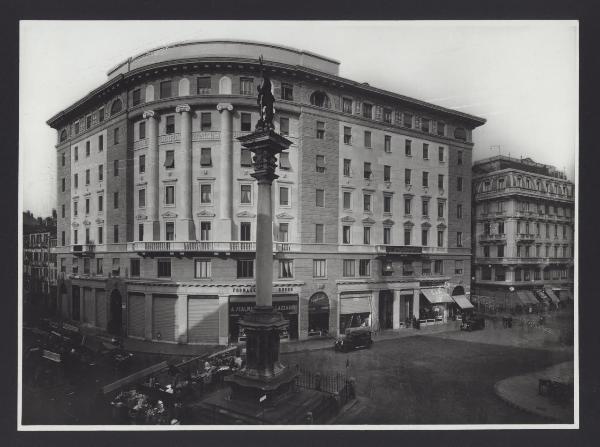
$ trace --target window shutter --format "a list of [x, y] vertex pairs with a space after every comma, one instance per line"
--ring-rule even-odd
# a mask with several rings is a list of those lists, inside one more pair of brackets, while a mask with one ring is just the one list
[[400, 110], [395, 110], [395, 113], [394, 124], [398, 125], [402, 125], [402, 114]]
[[241, 166], [252, 166], [252, 154], [250, 150], [245, 148], [241, 148], [241, 163], [240, 161]]
[[281, 98], [281, 83], [276, 81], [271, 81], [273, 86], [273, 93], [276, 99], [277, 98]]
[[279, 156], [279, 167], [282, 169], [291, 169], [291, 167], [289, 159], [289, 153], [287, 152], [281, 152]]
[[324, 157], [320, 156], [317, 156], [316, 160], [316, 164], [317, 168], [325, 168], [325, 161]]
[[361, 115], [362, 111], [362, 103], [358, 100], [354, 102], [354, 114], [357, 115]]
[[167, 151], [164, 165], [167, 168], [173, 168], [174, 166], [174, 155], [173, 151]]
[[376, 106], [375, 107], [375, 120], [381, 121], [382, 119], [382, 107], [378, 105]]
[[212, 165], [211, 154], [211, 149], [209, 148], [202, 148], [201, 151], [201, 166], [210, 166]]

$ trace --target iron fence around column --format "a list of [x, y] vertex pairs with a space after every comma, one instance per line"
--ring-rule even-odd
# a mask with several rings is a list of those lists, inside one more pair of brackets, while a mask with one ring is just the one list
[[337, 400], [339, 399], [338, 404], [341, 406], [355, 397], [354, 383], [348, 376], [346, 371], [342, 372], [327, 372], [329, 373], [311, 371], [296, 365], [296, 370], [298, 374], [296, 381], [296, 385], [301, 388], [310, 389], [319, 391], [330, 394]]

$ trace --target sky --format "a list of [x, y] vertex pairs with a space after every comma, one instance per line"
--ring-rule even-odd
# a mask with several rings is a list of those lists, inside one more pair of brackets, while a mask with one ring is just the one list
[[305, 21], [22, 21], [20, 28], [20, 139], [20, 198], [23, 210], [31, 210], [35, 215], [48, 216], [56, 206], [56, 132], [45, 123], [48, 119], [108, 80], [107, 71], [129, 57], [153, 48], [184, 40], [227, 39], [242, 39], [278, 44], [317, 53], [340, 61], [340, 75], [349, 79], [467, 113], [486, 118], [487, 123], [473, 132], [475, 160], [501, 154], [516, 157], [526, 157], [564, 169], [569, 179], [575, 179], [578, 145], [578, 24], [572, 21], [503, 22], [489, 21], [456, 22], [394, 21]]

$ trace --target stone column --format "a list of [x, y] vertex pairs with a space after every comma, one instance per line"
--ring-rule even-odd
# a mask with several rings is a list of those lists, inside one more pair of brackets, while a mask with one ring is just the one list
[[188, 298], [187, 294], [178, 294], [176, 311], [177, 315], [177, 342], [187, 344], [188, 340], [188, 302], [187, 304]]
[[413, 292], [413, 316], [417, 319], [419, 319], [420, 315], [419, 310], [420, 293], [420, 289], [414, 289]]
[[159, 195], [159, 169], [160, 165], [158, 145], [158, 115], [152, 110], [143, 112], [143, 118], [147, 120], [148, 140], [148, 147], [146, 159], [146, 174], [145, 176], [147, 184], [146, 189], [146, 211], [147, 219], [144, 225], [144, 238], [150, 240], [160, 240], [160, 234], [159, 207], [160, 206]]
[[196, 240], [195, 229], [192, 212], [192, 169], [193, 165], [192, 148], [192, 130], [191, 109], [188, 104], [181, 104], [176, 107], [176, 112], [181, 114], [181, 122], [180, 145], [184, 162], [179, 179], [177, 187], [177, 209], [179, 214], [176, 226], [176, 240]]
[[400, 317], [401, 295], [401, 291], [399, 290], [394, 290], [393, 301], [393, 329], [399, 329], [400, 327]]
[[232, 116], [233, 106], [229, 103], [219, 103], [216, 108], [220, 113], [221, 117], [219, 175], [218, 185], [219, 191], [219, 205], [218, 214], [216, 222], [215, 235], [217, 241], [228, 241], [236, 239], [233, 234], [232, 215], [233, 217], [233, 145]]
[[256, 244], [256, 306], [261, 307], [268, 307], [272, 306], [273, 271], [273, 251], [272, 216], [271, 186], [273, 178], [258, 178], [257, 221]]
[[152, 322], [153, 322], [152, 314], [153, 312], [153, 297], [151, 293], [145, 293], [145, 319], [144, 338], [147, 340], [152, 340], [153, 326]]
[[271, 187], [272, 181], [278, 177], [275, 173], [276, 163], [276, 154], [289, 147], [291, 142], [276, 133], [270, 128], [264, 128], [239, 139], [243, 146], [255, 153], [254, 173], [251, 175], [258, 181], [258, 202], [256, 257], [256, 305], [252, 311], [246, 314], [240, 323], [247, 335], [246, 349], [247, 361], [246, 368], [224, 379], [232, 385], [232, 400], [238, 399], [249, 400], [257, 404], [260, 399], [269, 401], [291, 390], [297, 373], [283, 365], [279, 359], [280, 333], [288, 324], [280, 312], [275, 312], [272, 306], [273, 266]]
[[229, 296], [226, 294], [219, 294], [219, 345], [228, 345], [229, 339], [229, 312], [228, 308]]

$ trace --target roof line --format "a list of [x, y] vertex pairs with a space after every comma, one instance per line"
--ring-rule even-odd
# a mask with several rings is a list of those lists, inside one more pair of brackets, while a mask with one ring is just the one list
[[[322, 72], [299, 65], [290, 65], [273, 61], [265, 61], [265, 66], [274, 66], [280, 68], [286, 68], [315, 75], [324, 79], [328, 79], [349, 85], [357, 89], [393, 98], [422, 107], [436, 110], [442, 113], [456, 116], [473, 122], [482, 125], [486, 123], [487, 119], [444, 107], [421, 100], [385, 90], [335, 75]], [[151, 70], [160, 66], [181, 64], [204, 60], [205, 61], [217, 60], [214, 57], [212, 58], [182, 59], [172, 60], [149, 66], [142, 67], [124, 74], [120, 74], [101, 85], [70, 106], [59, 112], [49, 119], [46, 123], [50, 126], [63, 116], [72, 111], [98, 93], [112, 84], [135, 75], [146, 70]], [[247, 59], [227, 57], [223, 59], [236, 60], [242, 60], [246, 63], [254, 64], [258, 63], [256, 59]]]

